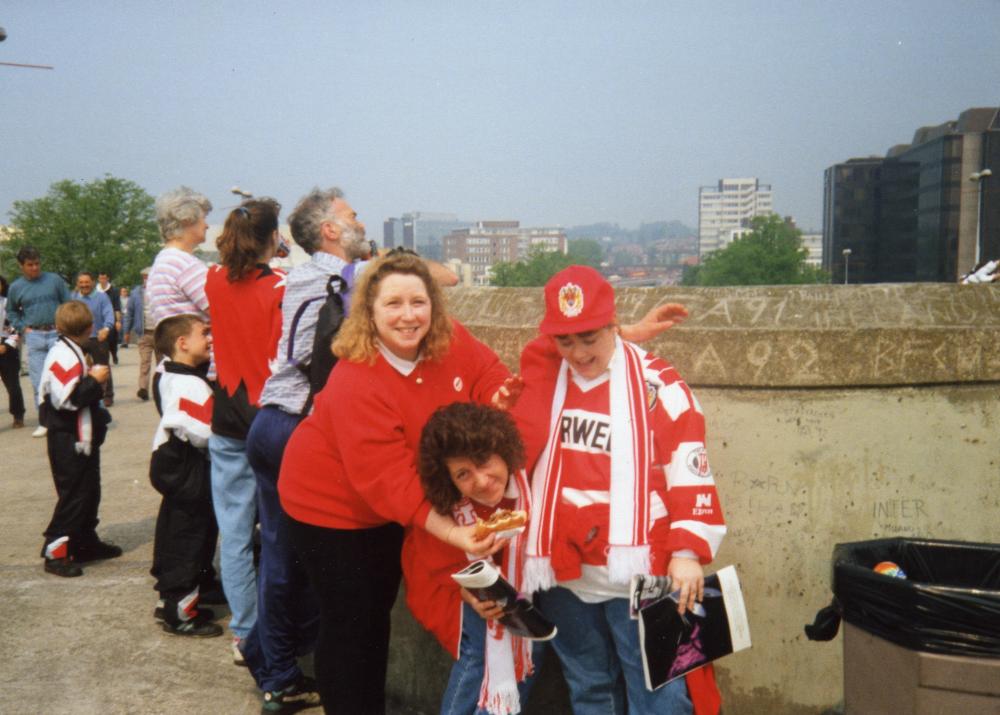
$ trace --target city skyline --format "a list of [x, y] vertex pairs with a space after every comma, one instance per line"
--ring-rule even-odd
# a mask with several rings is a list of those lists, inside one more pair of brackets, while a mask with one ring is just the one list
[[968, 107], [995, 105], [1000, 53], [991, 35], [1000, 22], [1000, 2], [981, 0], [943, 9], [928, 1], [871, 4], [850, 0], [835, 7], [803, 7], [792, 1], [729, 7], [638, 2], [625, 7], [605, 2], [362, 4], [301, 3], [288, 10], [257, 1], [187, 2], [164, 5], [13, 4], [0, 12], [8, 37], [0, 46], [0, 61], [54, 65], [54, 71], [0, 67], [6, 106], [0, 120], [5, 162], [0, 181], [0, 222], [6, 222], [13, 200], [38, 198], [54, 181], [99, 179], [106, 173], [134, 180], [155, 195], [183, 183], [209, 195], [219, 212], [237, 203], [231, 185], [278, 198], [286, 214], [312, 185], [340, 184], [374, 237], [381, 222], [404, 211], [448, 212], [470, 221], [512, 217], [527, 225], [571, 226], [607, 222], [630, 228], [658, 220], [697, 225], [698, 188], [725, 176], [756, 176], [773, 187], [776, 213], [793, 216], [805, 230], [822, 226], [823, 170], [846, 157], [880, 154], [916, 126], [939, 124]]

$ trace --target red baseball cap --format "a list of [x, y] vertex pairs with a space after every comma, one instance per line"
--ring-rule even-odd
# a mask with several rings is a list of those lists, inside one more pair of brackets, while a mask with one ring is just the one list
[[592, 331], [614, 323], [616, 314], [613, 288], [598, 271], [588, 266], [572, 265], [553, 276], [544, 287], [545, 305], [545, 315], [539, 327], [541, 333], [549, 335], [565, 335]]

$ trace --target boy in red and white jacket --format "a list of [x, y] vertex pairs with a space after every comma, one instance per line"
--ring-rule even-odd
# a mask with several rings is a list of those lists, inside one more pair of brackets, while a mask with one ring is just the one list
[[55, 314], [55, 324], [59, 337], [46, 356], [39, 384], [39, 412], [41, 424], [47, 428], [47, 450], [58, 499], [50, 522], [44, 533], [45, 543], [42, 550], [45, 571], [63, 578], [83, 575], [79, 563], [122, 556], [121, 547], [100, 540], [96, 532], [100, 499], [100, 451], [111, 417], [101, 404], [103, 385], [109, 374], [107, 366], [90, 366], [82, 347], [89, 339], [94, 317], [82, 301], [69, 301], [59, 306]]
[[161, 418], [154, 437], [149, 476], [152, 485], [163, 497], [157, 517], [151, 573], [157, 580], [155, 586], [162, 602], [153, 613], [165, 632], [173, 635], [210, 637], [222, 635], [222, 627], [213, 622], [214, 614], [210, 609], [199, 609], [199, 585], [212, 571], [212, 562], [218, 531], [211, 499], [210, 466], [207, 449], [213, 404], [212, 389], [205, 377], [211, 350], [210, 328], [199, 315], [182, 314], [165, 318], [157, 325], [154, 335], [155, 350], [167, 356], [160, 379], [154, 383], [154, 396]]
[[[513, 412], [529, 445], [528, 462], [532, 467], [532, 519], [528, 538], [524, 591], [539, 592], [539, 606], [560, 630], [553, 644], [563, 663], [575, 712], [589, 712], [588, 707], [623, 712], [625, 698], [631, 713], [712, 713], [718, 711], [718, 697], [710, 671], [703, 669], [686, 680], [678, 679], [654, 692], [646, 691], [639, 650], [637, 622], [628, 617], [628, 590], [632, 574], [669, 574], [680, 591], [681, 613], [703, 597], [703, 566], [712, 560], [726, 531], [704, 444], [704, 415], [690, 390], [670, 364], [619, 338], [612, 287], [595, 269], [573, 265], [553, 277], [545, 287], [545, 316], [539, 328], [542, 335], [522, 352], [521, 374], [526, 388]], [[618, 686], [620, 672], [624, 674], [625, 692]]]

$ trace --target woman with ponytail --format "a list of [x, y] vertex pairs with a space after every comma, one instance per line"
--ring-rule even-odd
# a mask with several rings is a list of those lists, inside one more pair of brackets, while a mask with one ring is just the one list
[[223, 585], [232, 615], [230, 627], [234, 637], [233, 659], [242, 660], [235, 645], [248, 635], [256, 620], [257, 594], [253, 557], [253, 535], [256, 519], [256, 479], [246, 457], [246, 435], [256, 413], [261, 390], [269, 372], [269, 362], [275, 358], [281, 331], [281, 302], [284, 291], [283, 276], [267, 266], [277, 248], [279, 203], [269, 199], [250, 199], [229, 213], [217, 242], [221, 262], [210, 269], [204, 286], [212, 318], [213, 347], [217, 381], [212, 412], [212, 433], [209, 444], [212, 467], [213, 500], [221, 538], [220, 557]]

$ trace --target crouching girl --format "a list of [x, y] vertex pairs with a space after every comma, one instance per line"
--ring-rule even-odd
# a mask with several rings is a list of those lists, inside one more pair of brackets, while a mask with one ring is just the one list
[[[457, 715], [518, 713], [537, 667], [544, 644], [510, 635], [496, 619], [503, 610], [492, 601], [480, 602], [466, 590], [460, 589], [449, 576], [468, 565], [470, 557], [419, 530], [414, 530], [404, 546], [402, 559], [409, 607], [416, 618], [437, 637], [455, 659], [440, 712]], [[470, 403], [455, 403], [438, 409], [425, 425], [421, 437], [418, 469], [426, 496], [437, 513], [453, 516], [457, 525], [475, 525], [477, 517], [486, 520], [498, 509], [528, 510], [529, 494], [524, 471], [524, 451], [512, 418], [498, 409]], [[503, 550], [492, 557], [515, 589], [521, 585], [525, 533], [514, 536]]]

